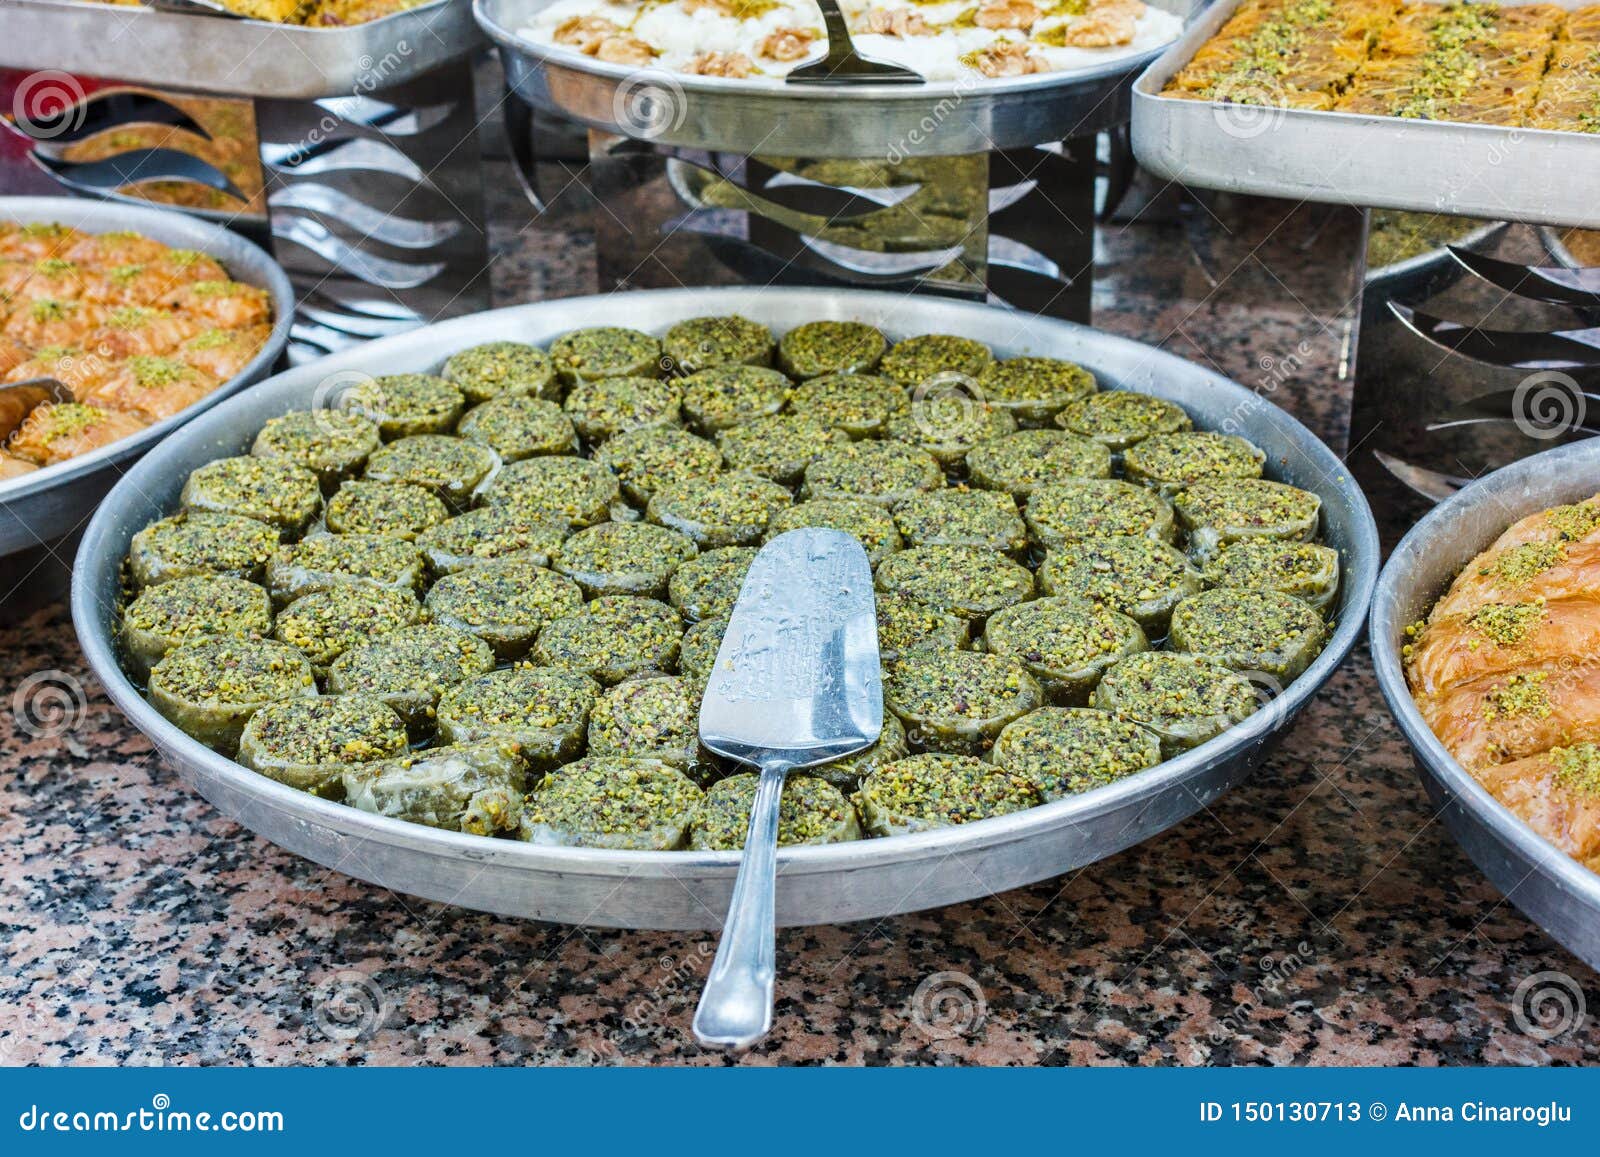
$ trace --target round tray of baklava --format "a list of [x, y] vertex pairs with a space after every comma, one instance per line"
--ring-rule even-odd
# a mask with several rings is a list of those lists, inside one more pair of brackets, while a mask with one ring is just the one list
[[1414, 753], [1414, 763], [1428, 797], [1463, 850], [1508, 900], [1589, 965], [1600, 968], [1600, 778], [1592, 770], [1600, 764], [1600, 711], [1593, 699], [1597, 679], [1590, 630], [1600, 629], [1600, 496], [1600, 444], [1592, 439], [1528, 457], [1474, 482], [1429, 512], [1399, 543], [1385, 567], [1374, 597], [1369, 637], [1381, 690]]
[[34, 407], [0, 450], [0, 557], [52, 541], [81, 527], [97, 502], [140, 454], [196, 415], [268, 374], [287, 341], [295, 301], [286, 274], [262, 249], [235, 233], [176, 211], [61, 197], [6, 197], [0, 205], [0, 381], [51, 376], [71, 390], [71, 402]]
[[[861, 77], [850, 83], [796, 85], [774, 77], [692, 75], [666, 69], [659, 63], [617, 63], [587, 52], [537, 42], [525, 34], [527, 26], [553, 5], [550, 0], [474, 0], [474, 13], [482, 30], [499, 47], [509, 86], [530, 104], [606, 132], [667, 145], [778, 157], [897, 159], [909, 156], [950, 156], [1026, 147], [1094, 133], [1127, 122], [1132, 79], [1167, 47], [1167, 41], [1134, 51], [1110, 50], [1107, 60], [1093, 60], [1095, 48], [1081, 48], [1082, 62], [1059, 70], [932, 79], [922, 83], [884, 83]], [[1200, 6], [1190, 0], [1148, 0], [1174, 31], [1187, 26]], [[1028, 11], [1055, 21], [1070, 11], [1082, 16], [1085, 5], [1028, 5]], [[704, 10], [685, 16], [689, 27], [704, 26]], [[896, 42], [915, 44], [928, 37], [908, 32]], [[763, 6], [728, 3], [731, 12], [745, 7], [763, 16]], [[955, 25], [973, 15], [952, 4]], [[1008, 32], [1019, 48], [1029, 43], [1021, 33]], [[820, 39], [807, 52], [820, 57]]]
[[1061, 874], [1153, 836], [1237, 786], [1356, 642], [1379, 562], [1373, 516], [1339, 459], [1298, 422], [1257, 394], [1161, 350], [1085, 327], [977, 304], [874, 292], [765, 288], [631, 292], [500, 309], [380, 340], [275, 377], [191, 424], [141, 461], [100, 508], [81, 545], [71, 597], [79, 641], [111, 697], [185, 780], [229, 817], [294, 852], [395, 891], [507, 915], [614, 927], [717, 928], [738, 868], [746, 783], [695, 746], [696, 705], [749, 559], [763, 540], [800, 525], [827, 525], [856, 534], [872, 558], [886, 685], [885, 733], [873, 750], [793, 781], [779, 856], [777, 918], [785, 925], [843, 922], [948, 904]]

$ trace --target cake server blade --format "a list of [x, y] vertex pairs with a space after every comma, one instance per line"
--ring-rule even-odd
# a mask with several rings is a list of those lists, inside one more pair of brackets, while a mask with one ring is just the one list
[[747, 574], [721, 644], [703, 700], [699, 726], [701, 742], [714, 753], [759, 768], [760, 777], [743, 854], [723, 932], [692, 1027], [701, 1044], [741, 1048], [758, 1041], [771, 1028], [775, 961], [775, 888], [777, 829], [782, 788], [787, 772], [842, 758], [872, 745], [881, 731], [883, 707], [872, 576], [865, 551], [854, 537], [833, 529], [806, 528], [779, 535], [761, 549]]

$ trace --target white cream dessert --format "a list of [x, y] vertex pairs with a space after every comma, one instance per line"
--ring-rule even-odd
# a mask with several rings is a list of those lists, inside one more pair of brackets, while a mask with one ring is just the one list
[[[1025, 76], [1087, 68], [1154, 49], [1175, 40], [1184, 25], [1181, 17], [1135, 0], [839, 0], [858, 50], [866, 56], [907, 66], [932, 81]], [[519, 32], [532, 43], [562, 48], [617, 65], [744, 80], [779, 80], [796, 67], [824, 56], [826, 36], [820, 12], [810, 0], [556, 0]]]

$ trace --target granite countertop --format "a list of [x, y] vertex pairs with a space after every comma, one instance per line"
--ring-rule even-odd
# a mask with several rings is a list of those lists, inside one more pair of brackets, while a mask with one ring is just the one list
[[[1460, 852], [1424, 797], [1360, 646], [1250, 782], [1158, 837], [1063, 878], [950, 908], [860, 924], [781, 932], [776, 1029], [744, 1063], [1223, 1064], [1579, 1063], [1600, 1051], [1593, 1021], [1547, 1040], [1519, 1029], [1512, 1001], [1525, 978], [1555, 970], [1595, 994], [1596, 976], [1502, 899]], [[389, 893], [294, 857], [224, 819], [165, 768], [85, 670], [62, 602], [0, 624], [9, 712], [0, 713], [0, 916], [0, 1059], [25, 1064], [727, 1064], [695, 1047], [687, 1028], [714, 936], [623, 932], [509, 921]], [[1264, 392], [1342, 448], [1349, 408], [1350, 283], [1327, 272], [1359, 235], [1359, 217], [1254, 205], [1151, 213], [1101, 230], [1095, 299], [1098, 324], [1194, 358]], [[497, 301], [579, 293], [592, 286], [585, 235], [530, 229], [508, 181], [490, 188]]]

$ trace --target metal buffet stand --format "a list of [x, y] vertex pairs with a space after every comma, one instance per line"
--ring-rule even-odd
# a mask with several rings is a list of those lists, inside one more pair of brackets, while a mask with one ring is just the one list
[[[611, 65], [565, 51], [547, 51], [517, 35], [550, 0], [473, 0], [482, 30], [499, 46], [512, 98], [506, 110], [511, 149], [535, 208], [544, 211], [548, 198], [539, 185], [539, 163], [549, 156], [551, 139], [538, 117], [551, 115], [585, 125], [600, 287], [677, 287], [675, 270], [694, 269], [700, 283], [830, 285], [927, 291], [974, 300], [997, 300], [1032, 312], [1087, 321], [1091, 297], [1097, 198], [1108, 209], [1120, 201], [1133, 172], [1126, 137], [1130, 81], [1157, 52], [1075, 72], [1005, 80], [911, 83], [748, 84]], [[1159, 6], [1187, 16], [1195, 0], [1153, 0]]]
[[[286, 26], [205, 13], [55, 0], [4, 0], [0, 66], [20, 76], [5, 127], [26, 137], [28, 173], [5, 178], [8, 186], [36, 192], [61, 191], [130, 202], [132, 186], [180, 181], [225, 193], [224, 207], [190, 209], [268, 244], [291, 277], [300, 303], [289, 349], [291, 360], [306, 361], [356, 341], [488, 307], [487, 250], [470, 55], [479, 38], [466, 0], [442, 0], [365, 24], [336, 29]], [[224, 103], [260, 147], [254, 163], [229, 173], [215, 163], [216, 108]], [[118, 146], [118, 133], [170, 127], [160, 147]]]
[[1468, 481], [1524, 456], [1600, 431], [1600, 267], [1600, 243], [1583, 229], [1600, 228], [1600, 203], [1592, 184], [1600, 168], [1600, 137], [1552, 131], [1173, 99], [1159, 95], [1170, 78], [1238, 7], [1238, 0], [1225, 0], [1209, 9], [1136, 82], [1133, 95], [1132, 143], [1141, 165], [1164, 178], [1233, 198], [1248, 195], [1371, 208], [1353, 258], [1365, 265], [1347, 361], [1354, 379], [1349, 462], [1393, 536]]

